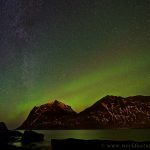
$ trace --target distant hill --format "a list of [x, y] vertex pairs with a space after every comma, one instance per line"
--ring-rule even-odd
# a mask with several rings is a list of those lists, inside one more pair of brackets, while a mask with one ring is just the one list
[[63, 103], [56, 100], [54, 102], [45, 104], [37, 107], [34, 107], [25, 121], [18, 129], [90, 129], [113, 128], [150, 128], [150, 96], [135, 96], [123, 98], [123, 97], [114, 96], [110, 96], [108, 95], [95, 103], [90, 107], [86, 108], [86, 109], [79, 113], [77, 113], [69, 106]]

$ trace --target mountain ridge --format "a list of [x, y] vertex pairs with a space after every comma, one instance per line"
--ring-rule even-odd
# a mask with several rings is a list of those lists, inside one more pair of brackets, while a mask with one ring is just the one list
[[143, 96], [141, 95], [125, 97], [126, 98], [119, 96], [107, 95], [93, 104], [89, 107], [78, 113], [73, 110], [70, 106], [63, 103], [57, 100], [41, 105], [37, 107], [36, 106], [32, 109], [27, 118], [23, 123], [18, 129], [89, 129], [112, 128], [150, 128], [150, 96]]

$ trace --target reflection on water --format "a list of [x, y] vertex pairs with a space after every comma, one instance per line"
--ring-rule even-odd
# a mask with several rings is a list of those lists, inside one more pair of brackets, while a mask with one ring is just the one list
[[[99, 130], [35, 130], [37, 131], [35, 132], [42, 133], [46, 136], [45, 137], [43, 142], [35, 143], [33, 143], [29, 145], [26, 145], [32, 147], [33, 149], [37, 147], [42, 150], [51, 150], [51, 146], [50, 148], [51, 143], [51, 139], [64, 139], [68, 138], [85, 139], [92, 139], [109, 140], [126, 140], [143, 141], [150, 141], [150, 129], [112, 129], [108, 130], [106, 129], [103, 129]], [[20, 146], [22, 146], [23, 145], [19, 142], [15, 142], [17, 143], [13, 143], [13, 145]], [[20, 131], [23, 132], [23, 130]]]
[[35, 132], [43, 133], [45, 135], [45, 139], [50, 141], [52, 139], [64, 139], [69, 138], [86, 139], [94, 139], [111, 140], [128, 140], [143, 141], [150, 140], [150, 129], [121, 129], [107, 130], [104, 129], [100, 130], [40, 130]]

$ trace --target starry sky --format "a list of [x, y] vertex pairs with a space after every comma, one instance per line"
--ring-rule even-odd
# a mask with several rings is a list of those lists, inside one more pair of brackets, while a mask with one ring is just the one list
[[150, 0], [0, 0], [0, 121], [5, 121], [10, 128], [14, 128], [20, 125], [25, 119], [32, 108], [36, 105], [40, 105], [49, 101], [57, 99], [69, 105], [78, 112], [97, 101], [104, 96], [109, 95], [125, 96], [138, 95], [150, 95]]

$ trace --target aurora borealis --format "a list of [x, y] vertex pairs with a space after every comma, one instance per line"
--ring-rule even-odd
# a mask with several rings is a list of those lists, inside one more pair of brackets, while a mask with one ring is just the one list
[[57, 99], [72, 106], [77, 112], [90, 105], [101, 98], [106, 95], [130, 96], [133, 95], [150, 95], [150, 4], [150, 0], [59, 0], [0, 0], [0, 120], [6, 122], [10, 128], [17, 127], [26, 118], [30, 110], [36, 105], [46, 103], [50, 100]]

